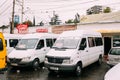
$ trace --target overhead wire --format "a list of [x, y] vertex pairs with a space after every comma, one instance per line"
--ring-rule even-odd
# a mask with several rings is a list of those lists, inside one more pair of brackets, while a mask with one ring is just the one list
[[0, 14], [0, 16], [4, 14], [6, 12], [11, 8], [12, 8], [11, 4], [9, 4]]
[[[51, 8], [43, 9], [45, 10], [41, 9], [37, 9], [37, 10], [48, 11], [50, 12], [54, 10], [62, 12], [63, 11], [67, 11], [65, 10], [70, 11], [81, 9], [79, 8], [75, 9], [66, 9], [66, 7], [72, 7], [73, 8], [73, 6], [77, 6], [81, 4], [85, 5], [83, 4], [94, 2], [99, 0], [91, 0], [93, 1], [88, 1], [80, 3], [76, 3], [65, 5], [55, 7]], [[105, 5], [109, 5], [120, 4], [118, 2], [116, 3], [105, 4]], [[82, 7], [82, 9], [83, 9], [83, 8]], [[61, 10], [60, 11], [60, 9], [61, 9]]]
[[[65, 5], [64, 4], [60, 5], [57, 5], [57, 7], [50, 8], [44, 9], [46, 10], [55, 9], [59, 9], [68, 7], [72, 7], [80, 5], [80, 4], [84, 4], [97, 1], [99, 0], [93, 0], [89, 1], [81, 2], [82, 1], [74, 3]], [[55, 6], [54, 3], [53, 6]], [[44, 6], [46, 6], [45, 4]], [[40, 5], [41, 5], [41, 4], [40, 3]], [[52, 6], [52, 5], [51, 4], [51, 6]], [[41, 10], [42, 10], [42, 9], [41, 8]]]
[[[59, 0], [47, 1], [49, 0], [45, 1], [45, 0], [42, 2], [42, 1], [39, 2], [45, 3], [54, 3], [58, 2], [56, 3], [62, 2], [75, 1], [83, 1], [81, 0]], [[31, 3], [31, 2], [27, 2], [29, 1], [31, 0], [29, 0], [27, 1], [25, 2], [27, 3]], [[37, 3], [40, 1], [36, 2], [35, 1], [33, 2], [32, 3]]]
[[0, 9], [4, 4], [5, 6], [5, 3], [9, 0], [5, 0], [0, 6]]

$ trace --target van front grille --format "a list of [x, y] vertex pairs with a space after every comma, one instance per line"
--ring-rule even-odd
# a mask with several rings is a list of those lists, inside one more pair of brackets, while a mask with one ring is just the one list
[[46, 57], [48, 58], [48, 62], [53, 63], [62, 64], [62, 63], [64, 59], [62, 58], [58, 58], [50, 57]]
[[19, 63], [22, 59], [10, 58], [9, 59], [11, 63]]

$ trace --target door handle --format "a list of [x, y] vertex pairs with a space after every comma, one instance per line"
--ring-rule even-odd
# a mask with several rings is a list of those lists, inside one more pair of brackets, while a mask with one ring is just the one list
[[88, 50], [85, 51], [88, 52]]
[[43, 49], [43, 51], [46, 51], [46, 49]]

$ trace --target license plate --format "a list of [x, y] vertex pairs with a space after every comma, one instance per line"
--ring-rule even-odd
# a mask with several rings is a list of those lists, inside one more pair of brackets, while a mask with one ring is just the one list
[[59, 68], [57, 67], [50, 67], [50, 69], [55, 70], [59, 70]]
[[10, 65], [17, 66], [19, 65], [15, 63], [13, 63]]

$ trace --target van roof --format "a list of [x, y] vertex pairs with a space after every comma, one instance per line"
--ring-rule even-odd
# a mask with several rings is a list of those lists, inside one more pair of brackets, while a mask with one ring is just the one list
[[3, 33], [4, 37], [7, 38], [14, 38], [12, 39], [16, 38], [19, 39], [17, 38], [21, 39], [24, 35], [20, 34], [15, 34]]
[[40, 38], [49, 37], [47, 38], [52, 37], [56, 37], [54, 38], [58, 37], [58, 34], [46, 33], [35, 33], [31, 34], [27, 34], [23, 37], [24, 39], [27, 38]]
[[59, 36], [62, 37], [71, 36], [75, 37], [79, 36], [77, 37], [84, 36], [92, 36], [96, 37], [94, 36], [99, 37], [97, 36], [101, 37], [101, 33], [99, 32], [88, 30], [74, 30], [70, 31], [65, 31]]

